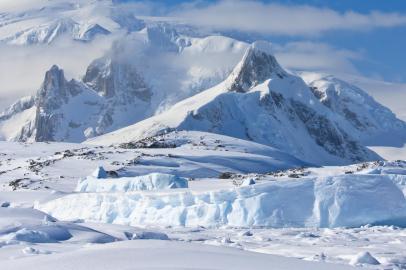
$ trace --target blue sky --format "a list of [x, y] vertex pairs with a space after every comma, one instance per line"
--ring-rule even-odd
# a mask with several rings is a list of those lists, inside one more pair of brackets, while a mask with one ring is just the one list
[[[217, 1], [205, 0], [196, 2], [179, 0], [148, 2], [154, 6], [153, 10], [163, 10], [170, 15], [178, 15], [193, 19], [193, 23], [202, 24], [207, 27], [207, 21], [215, 21], [212, 26], [224, 33], [238, 30], [242, 32], [251, 33], [256, 29], [256, 23], [262, 27], [258, 34], [278, 45], [286, 58], [294, 64], [293, 55], [303, 56], [309, 54], [319, 58], [318, 51], [322, 51], [322, 56], [315, 62], [330, 61], [326, 66], [344, 72], [352, 73], [357, 72], [366, 76], [398, 82], [406, 82], [406, 0], [327, 0], [251, 1], [248, 6], [244, 6], [248, 1], [238, 1], [242, 8], [227, 13], [224, 1]], [[290, 20], [283, 24], [280, 32], [272, 19], [268, 24], [273, 25], [268, 32], [265, 23], [261, 24], [261, 15], [258, 16], [258, 22], [255, 22], [255, 8], [267, 19], [265, 9], [269, 7], [270, 13], [274, 7], [278, 9], [277, 14], [285, 12], [286, 16], [281, 15], [282, 21], [290, 15], [290, 9], [295, 10], [299, 15], [308, 13], [308, 17], [304, 17], [295, 24], [290, 25]], [[245, 21], [251, 24], [244, 29], [246, 23], [242, 23], [240, 29], [228, 29], [227, 20], [234, 20], [239, 18], [238, 10], [242, 10], [241, 19], [236, 22]], [[253, 16], [249, 17], [245, 13], [243, 8], [250, 9], [252, 5]], [[225, 18], [229, 17], [226, 21], [216, 20], [215, 14]], [[146, 2], [131, 0], [118, 0], [122, 2]], [[230, 4], [231, 10], [239, 4]], [[304, 21], [307, 28], [303, 29], [301, 25]], [[337, 20], [333, 25], [329, 25], [331, 20]], [[312, 43], [315, 50], [309, 52]], [[303, 59], [305, 65], [311, 60]], [[375, 12], [379, 14], [378, 18], [374, 17]], [[316, 20], [307, 26], [306, 23], [311, 21]], [[293, 50], [289, 59], [289, 50]], [[360, 24], [359, 20], [367, 21]], [[328, 54], [332, 56], [328, 60]], [[324, 26], [319, 29], [318, 25]]]

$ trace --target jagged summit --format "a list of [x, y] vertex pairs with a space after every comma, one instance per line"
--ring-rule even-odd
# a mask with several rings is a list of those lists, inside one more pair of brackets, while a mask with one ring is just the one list
[[254, 87], [275, 76], [282, 78], [286, 75], [286, 73], [276, 60], [272, 53], [272, 46], [269, 42], [263, 41], [256, 41], [246, 51], [242, 60], [233, 71], [230, 77], [230, 81], [232, 81], [229, 87], [229, 91], [246, 92], [253, 87]]
[[[57, 66], [58, 65], [54, 65], [46, 72], [43, 84], [41, 88], [40, 94], [43, 95], [47, 95], [50, 91], [64, 90], [65, 84], [66, 82], [64, 74], [64, 71]], [[58, 95], [64, 95], [64, 93], [55, 93]]]

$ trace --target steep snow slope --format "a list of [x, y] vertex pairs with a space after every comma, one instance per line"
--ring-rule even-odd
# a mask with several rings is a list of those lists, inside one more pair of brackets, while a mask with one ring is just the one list
[[351, 136], [352, 126], [346, 119], [321, 103], [302, 79], [287, 72], [281, 67], [271, 53], [270, 45], [265, 42], [255, 42], [246, 52], [242, 60], [227, 79], [218, 85], [195, 96], [182, 101], [166, 112], [123, 129], [88, 141], [93, 144], [106, 144], [128, 142], [134, 141], [170, 130], [198, 130], [212, 132], [250, 140], [269, 145], [291, 154], [303, 160], [319, 164], [333, 164], [348, 163], [364, 160], [379, 159], [379, 157], [364, 147]]

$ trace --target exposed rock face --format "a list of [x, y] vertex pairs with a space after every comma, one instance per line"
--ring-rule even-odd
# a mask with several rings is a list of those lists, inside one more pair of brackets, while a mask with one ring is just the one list
[[65, 103], [68, 101], [70, 92], [71, 92], [69, 88], [74, 85], [74, 80], [70, 83], [67, 82], [64, 76], [64, 72], [56, 66], [54, 65], [50, 70], [46, 72], [44, 81], [41, 88], [37, 93], [36, 100], [36, 104], [39, 110], [43, 112], [57, 109], [61, 107]]
[[33, 131], [35, 141], [54, 141], [54, 134], [56, 126], [61, 119], [62, 115], [54, 114], [53, 112], [61, 107], [65, 103], [68, 101], [68, 84], [65, 79], [63, 71], [56, 66], [54, 66], [45, 74], [45, 79], [41, 88], [38, 92], [36, 98], [36, 109], [37, 107], [35, 122], [35, 127]]
[[65, 121], [65, 116], [61, 110], [64, 105], [68, 104], [71, 98], [81, 94], [84, 90], [84, 85], [74, 80], [68, 81], [65, 79], [63, 70], [59, 69], [57, 66], [53, 66], [50, 70], [46, 72], [45, 78], [40, 90], [36, 93], [34, 106], [36, 107], [36, 115], [33, 124], [23, 129], [21, 133], [20, 140], [25, 140], [30, 138], [36, 141], [53, 141], [58, 139], [55, 137], [59, 127], [63, 126], [63, 122]]
[[324, 148], [328, 153], [345, 159], [349, 157], [352, 161], [357, 162], [363, 160], [362, 156], [369, 156], [367, 150], [363, 147], [356, 140], [352, 138], [345, 132], [339, 129], [336, 124], [310, 107], [306, 106], [302, 103], [292, 100], [291, 101], [291, 105], [295, 113], [304, 124], [308, 132], [318, 145]]
[[145, 102], [150, 102], [152, 95], [152, 93], [142, 77], [133, 65], [113, 59], [105, 58], [94, 61], [87, 69], [86, 74], [83, 79], [83, 81], [96, 91], [106, 98], [120, 97], [120, 102], [129, 103], [134, 102], [137, 98]]

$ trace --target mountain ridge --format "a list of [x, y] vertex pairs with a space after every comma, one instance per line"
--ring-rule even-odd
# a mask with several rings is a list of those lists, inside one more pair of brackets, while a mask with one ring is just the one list
[[[322, 159], [332, 162], [352, 162], [367, 159], [379, 159], [379, 157], [364, 147], [342, 129], [348, 129], [349, 124], [318, 101], [311, 90], [302, 79], [283, 70], [270, 53], [264, 58], [264, 51], [257, 48], [262, 42], [252, 44], [247, 50], [241, 61], [227, 79], [218, 85], [176, 104], [166, 112], [123, 129], [88, 141], [95, 144], [99, 143], [106, 144], [135, 140], [148, 136], [174, 130], [192, 130], [207, 131], [253, 141], [272, 146], [292, 154], [303, 160], [319, 164]], [[321, 156], [317, 158], [311, 157], [315, 153]], [[253, 69], [244, 68], [248, 66], [257, 67]], [[313, 145], [307, 148], [299, 145]], [[261, 54], [263, 58], [256, 58]]]

